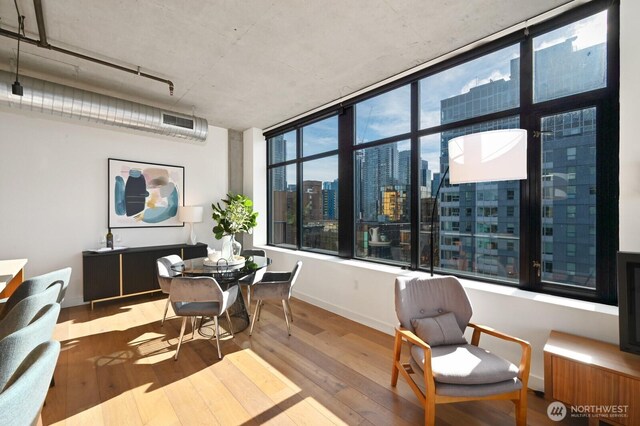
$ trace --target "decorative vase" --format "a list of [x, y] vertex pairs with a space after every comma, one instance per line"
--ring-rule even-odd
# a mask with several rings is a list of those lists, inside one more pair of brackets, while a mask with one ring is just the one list
[[230, 263], [231, 262], [235, 261], [237, 256], [240, 256], [242, 249], [242, 245], [235, 239], [235, 235], [228, 235], [223, 237], [223, 241], [221, 254], [221, 258], [227, 259]]
[[235, 239], [235, 235], [232, 235], [231, 241], [232, 247], [232, 255], [233, 255], [232, 259], [234, 259], [241, 255], [242, 250], [242, 246], [240, 242], [239, 242]]
[[233, 259], [232, 240], [232, 236], [230, 235], [226, 235], [222, 237], [222, 244], [220, 258], [227, 259], [228, 261], [232, 259]]

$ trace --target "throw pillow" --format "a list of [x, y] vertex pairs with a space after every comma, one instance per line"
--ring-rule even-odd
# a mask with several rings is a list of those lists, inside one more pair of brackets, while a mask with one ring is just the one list
[[448, 312], [435, 317], [419, 318], [412, 319], [411, 322], [417, 336], [419, 337], [431, 346], [468, 344], [458, 324], [454, 312]]

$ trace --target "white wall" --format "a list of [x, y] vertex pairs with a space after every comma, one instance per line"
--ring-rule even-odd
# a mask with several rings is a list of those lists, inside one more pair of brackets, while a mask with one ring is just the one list
[[[244, 131], [243, 136], [243, 163], [247, 166], [243, 168], [243, 193], [248, 197], [252, 199], [254, 203], [254, 210], [258, 212], [257, 221], [258, 225], [250, 236], [245, 236], [244, 241], [248, 248], [257, 245], [266, 244], [267, 238], [267, 192], [266, 175], [267, 177], [266, 161], [267, 149], [265, 139], [260, 129], [251, 128]], [[254, 158], [263, 158], [262, 162], [253, 161]]]
[[[194, 224], [198, 240], [220, 248], [220, 243], [212, 237], [211, 202], [221, 200], [228, 189], [227, 130], [210, 126], [208, 139], [204, 145], [183, 142], [178, 139], [119, 129], [49, 118], [45, 115], [0, 108], [0, 259], [29, 258], [25, 271], [28, 277], [70, 265], [73, 273], [64, 306], [82, 304], [82, 251], [97, 247], [100, 239], [107, 231], [107, 158], [116, 158], [185, 166], [185, 204], [205, 206], [204, 223]], [[172, 228], [116, 229], [112, 233], [120, 235], [121, 242], [116, 244], [130, 247], [182, 243], [188, 240], [188, 226]]]
[[[528, 340], [533, 346], [533, 355], [530, 388], [543, 389], [543, 348], [550, 330], [559, 330], [617, 344], [619, 339], [617, 308], [517, 290], [511, 288], [468, 281], [463, 281], [474, 308], [473, 320]], [[291, 269], [298, 258], [305, 262], [293, 295], [297, 297], [383, 331], [391, 333], [396, 323], [393, 295], [394, 278], [407, 272], [400, 269], [315, 254], [288, 251], [265, 246], [274, 261], [272, 269]], [[640, 1], [623, 0], [621, 8], [621, 97], [620, 178], [620, 249], [640, 252], [640, 228], [637, 224], [637, 217], [640, 210], [640, 144], [637, 140], [640, 91], [640, 57], [637, 53], [637, 42], [640, 38], [640, 28], [636, 22], [640, 16]], [[482, 343], [489, 348], [514, 360], [519, 360], [518, 348], [488, 339]], [[252, 159], [258, 166], [266, 157], [262, 154]]]
[[637, 123], [640, 112], [640, 57], [638, 53], [638, 42], [640, 38], [640, 29], [637, 24], [640, 17], [640, 3], [636, 0], [621, 0], [621, 36], [620, 45], [621, 49], [620, 96], [620, 214], [620, 251], [640, 251], [640, 228], [638, 224], [638, 212], [640, 212], [640, 144], [638, 140], [639, 127]]

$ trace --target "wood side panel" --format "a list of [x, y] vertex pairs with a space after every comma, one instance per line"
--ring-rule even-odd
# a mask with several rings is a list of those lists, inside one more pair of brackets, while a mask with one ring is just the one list
[[585, 410], [591, 424], [596, 424], [598, 417], [610, 424], [634, 425], [640, 424], [640, 408], [637, 403], [640, 399], [640, 358], [620, 351], [618, 347], [614, 345], [589, 339], [553, 331], [545, 347], [545, 394], [570, 406], [584, 406], [578, 408]]
[[24, 280], [25, 279], [24, 274], [24, 269], [20, 269], [20, 271], [7, 283], [5, 288], [0, 292], [0, 299], [10, 297], [13, 293]]
[[619, 383], [619, 401], [617, 404], [625, 405], [624, 411], [627, 417], [620, 417], [620, 421], [624, 424], [631, 425], [640, 425], [640, 419], [640, 399], [640, 380], [632, 379], [625, 377], [621, 377]]

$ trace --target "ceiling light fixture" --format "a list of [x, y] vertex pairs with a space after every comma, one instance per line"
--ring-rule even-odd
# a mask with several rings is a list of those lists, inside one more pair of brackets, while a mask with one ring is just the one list
[[19, 23], [18, 30], [17, 60], [16, 61], [16, 77], [15, 81], [12, 85], [12, 94], [16, 96], [23, 96], [23, 88], [19, 81], [19, 68], [20, 46], [20, 42], [21, 38], [24, 34], [24, 24], [25, 16], [21, 15], [18, 8], [17, 0], [13, 0], [15, 5]]
[[[23, 21], [20, 28], [17, 33], [0, 28], [0, 36], [18, 39], [18, 47], [21, 42], [31, 44], [52, 51], [71, 56], [129, 73], [137, 75], [141, 77], [168, 84], [170, 97], [174, 95], [174, 85], [172, 81], [164, 78], [141, 71], [140, 66], [136, 69], [74, 51], [55, 46], [48, 42], [44, 22], [44, 15], [42, 9], [42, 0], [34, 0], [34, 5], [39, 34], [39, 40], [27, 37], [24, 31], [24, 17], [20, 14], [16, 0], [14, 1], [19, 21]], [[16, 77], [16, 82], [11, 88], [19, 92], [22, 87]]]

